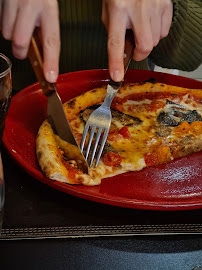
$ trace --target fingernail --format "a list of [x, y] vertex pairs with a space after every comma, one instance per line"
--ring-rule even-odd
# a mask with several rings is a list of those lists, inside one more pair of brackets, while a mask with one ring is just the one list
[[57, 78], [57, 73], [54, 71], [50, 71], [46, 73], [46, 78], [48, 82], [52, 83], [56, 82]]
[[113, 71], [112, 75], [112, 79], [117, 82], [119, 82], [123, 79], [122, 76], [121, 72], [118, 70], [114, 70], [116, 71]]

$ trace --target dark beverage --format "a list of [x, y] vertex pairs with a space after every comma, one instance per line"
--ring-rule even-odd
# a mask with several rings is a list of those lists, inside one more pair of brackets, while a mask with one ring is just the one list
[[[0, 151], [1, 151], [1, 147], [3, 134], [5, 125], [5, 121], [8, 111], [11, 99], [12, 86], [11, 73], [11, 64], [9, 59], [2, 54], [0, 54]], [[3, 219], [3, 212], [5, 197], [5, 186], [3, 173], [3, 169], [1, 157], [1, 152], [0, 154], [0, 233], [1, 231]]]

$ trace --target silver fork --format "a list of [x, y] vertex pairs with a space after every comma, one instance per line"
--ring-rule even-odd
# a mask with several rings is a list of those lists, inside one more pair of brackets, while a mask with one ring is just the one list
[[[103, 135], [100, 146], [97, 156], [96, 160], [95, 167], [97, 167], [99, 161], [105, 144], [106, 142], [109, 131], [111, 124], [111, 112], [110, 107], [113, 99], [120, 88], [123, 82], [114, 82], [111, 78], [107, 87], [107, 91], [105, 99], [102, 105], [94, 111], [92, 112], [87, 121], [83, 133], [80, 147], [82, 152], [84, 151], [84, 147], [88, 131], [90, 132], [89, 137], [88, 143], [86, 149], [85, 158], [87, 161], [92, 144], [92, 143], [95, 132], [97, 128], [97, 131], [95, 141], [93, 147], [92, 154], [90, 158], [89, 166], [91, 167], [95, 156], [100, 138], [103, 130]], [[126, 72], [128, 67], [133, 53], [134, 45], [134, 41], [133, 34], [131, 30], [127, 30], [126, 35], [125, 43], [124, 58], [124, 75]]]

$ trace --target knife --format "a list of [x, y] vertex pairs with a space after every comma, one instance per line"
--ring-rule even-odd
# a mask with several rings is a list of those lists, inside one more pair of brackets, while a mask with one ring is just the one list
[[83, 170], [84, 173], [88, 173], [88, 165], [83, 155], [80, 150], [73, 134], [67, 118], [65, 114], [63, 106], [55, 84], [53, 83], [49, 83], [45, 78], [43, 72], [43, 61], [42, 52], [39, 40], [36, 31], [32, 36], [28, 53], [29, 58], [44, 95], [48, 98], [47, 110], [47, 114], [48, 120], [55, 134], [59, 136], [63, 140], [75, 146], [73, 151], [71, 153], [72, 159], [75, 159], [77, 161], [78, 167]]

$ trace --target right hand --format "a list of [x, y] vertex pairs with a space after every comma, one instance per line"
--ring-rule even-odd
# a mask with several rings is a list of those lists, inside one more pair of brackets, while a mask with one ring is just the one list
[[140, 61], [146, 58], [150, 53], [154, 47], [158, 44], [159, 40], [168, 35], [172, 20], [173, 12], [173, 4], [171, 0], [103, 0], [102, 13], [102, 20], [108, 33], [108, 48], [109, 70], [111, 78], [115, 81], [121, 81], [124, 75], [123, 56], [124, 50], [126, 29], [132, 29], [134, 34], [135, 46], [133, 57], [134, 61]]
[[14, 56], [19, 59], [23, 59], [27, 57], [27, 53], [29, 48], [30, 41], [35, 27], [39, 27], [42, 43], [44, 59], [44, 74], [48, 82], [55, 82], [57, 79], [59, 71], [60, 38], [59, 18], [58, 5], [57, 0], [0, 0], [0, 7], [1, 29], [3, 37], [7, 40], [12, 40], [12, 51]]

